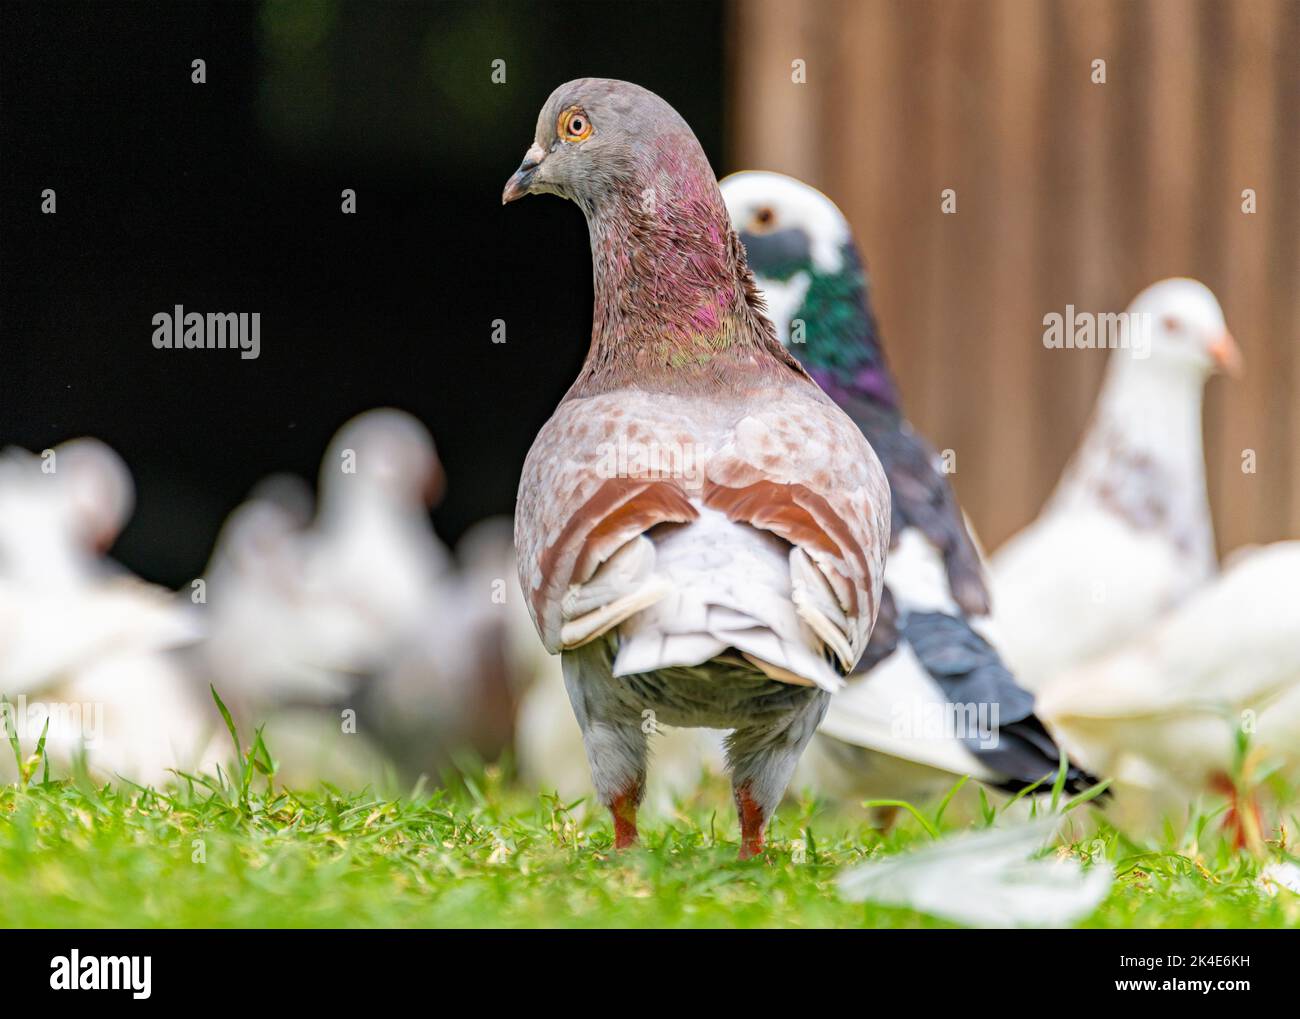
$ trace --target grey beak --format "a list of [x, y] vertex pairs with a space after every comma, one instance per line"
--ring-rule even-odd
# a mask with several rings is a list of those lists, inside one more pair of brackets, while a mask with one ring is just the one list
[[545, 152], [540, 145], [534, 143], [527, 152], [523, 161], [517, 170], [508, 180], [502, 193], [502, 205], [507, 204], [520, 198], [529, 193], [531, 184], [538, 168], [545, 157]]

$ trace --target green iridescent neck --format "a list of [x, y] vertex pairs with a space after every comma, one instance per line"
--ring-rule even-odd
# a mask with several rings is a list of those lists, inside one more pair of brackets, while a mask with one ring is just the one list
[[[823, 388], [833, 396], [842, 393], [866, 398], [892, 407], [897, 405], [897, 391], [880, 345], [876, 323], [870, 303], [866, 276], [854, 246], [847, 242], [842, 248], [842, 268], [836, 273], [812, 273], [804, 299], [791, 324], [789, 347]], [[802, 327], [802, 342], [798, 339]]]

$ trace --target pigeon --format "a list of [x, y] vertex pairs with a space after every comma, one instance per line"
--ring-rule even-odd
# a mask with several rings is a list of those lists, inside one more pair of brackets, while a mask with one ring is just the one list
[[1293, 785], [1300, 784], [1300, 599], [1295, 596], [1296, 577], [1300, 576], [1300, 541], [1287, 541], [1233, 553], [1223, 573], [1118, 650], [1056, 675], [1039, 695], [1043, 716], [1084, 764], [1114, 777], [1118, 816], [1128, 827], [1147, 826], [1186, 808], [1188, 803], [1206, 792], [1227, 792], [1233, 799], [1232, 827], [1238, 844], [1259, 843], [1258, 808], [1237, 803], [1232, 780], [1239, 736], [1246, 736], [1245, 775], [1248, 786], [1254, 771], [1278, 768]]
[[492, 540], [464, 539], [470, 569], [461, 570], [432, 527], [427, 512], [446, 486], [432, 436], [413, 416], [390, 408], [361, 414], [339, 428], [322, 460], [316, 507], [303, 481], [279, 474], [260, 483], [226, 521], [205, 572], [210, 635], [202, 648], [205, 670], [242, 725], [268, 724], [268, 744], [282, 764], [282, 774], [300, 781], [372, 782], [391, 764], [409, 776], [439, 774], [467, 751], [491, 761], [508, 745], [514, 709], [506, 669], [510, 649], [490, 603], [494, 592], [482, 572], [502, 573], [503, 565], [492, 561]]
[[451, 555], [431, 527], [427, 511], [441, 500], [446, 479], [431, 436], [420, 422], [407, 413], [383, 407], [360, 415], [347, 422], [334, 437], [322, 461], [319, 483], [320, 501], [315, 521], [305, 537], [308, 584], [346, 594], [359, 613], [369, 618], [379, 642], [391, 643], [428, 622], [421, 602], [451, 570]]
[[347, 700], [363, 683], [396, 664], [401, 649], [428, 625], [441, 582], [450, 569], [450, 555], [433, 532], [426, 511], [442, 489], [442, 470], [431, 437], [421, 424], [405, 412], [381, 408], [357, 416], [338, 430], [323, 458], [315, 514], [304, 482], [281, 475], [261, 485], [227, 518], [204, 573], [209, 636], [204, 646], [207, 668], [219, 690], [227, 689], [255, 718], [284, 705], [331, 706]]
[[576, 202], [586, 216], [591, 240], [595, 302], [591, 344], [578, 377], [535, 440], [523, 466], [514, 520], [519, 580], [544, 646], [561, 657], [566, 686], [583, 737], [598, 799], [613, 815], [615, 849], [637, 841], [636, 810], [645, 790], [647, 750], [658, 725], [729, 729], [725, 751], [741, 828], [740, 859], [763, 853], [765, 828], [828, 704], [866, 648], [880, 605], [890, 514], [888, 482], [865, 437], [779, 343], [766, 316], [707, 158], [688, 125], [661, 97], [631, 83], [588, 78], [557, 87], [541, 110], [532, 144], [503, 191], [503, 204], [531, 193], [552, 193]]
[[1203, 386], [1213, 372], [1239, 373], [1242, 358], [1214, 294], [1197, 280], [1171, 279], [1153, 284], [1137, 296], [1121, 319], [1119, 345], [1113, 350], [1091, 423], [1057, 486], [1036, 520], [1001, 546], [990, 562], [991, 583], [1004, 653], [1030, 689], [1042, 688], [1055, 674], [1126, 643], [1208, 580], [1217, 571], [1213, 528], [1206, 492], [1201, 415]]
[[[516, 722], [515, 746], [520, 778], [531, 787], [556, 795], [567, 803], [588, 798], [593, 791], [582, 735], [573, 715], [558, 658], [547, 655], [549, 666], [521, 693]], [[677, 728], [658, 723], [655, 730], [653, 770], [648, 774], [641, 809], [661, 817], [671, 816], [678, 801], [697, 789], [703, 776], [722, 773], [725, 768], [723, 742], [726, 734], [706, 728]]]
[[295, 704], [323, 705], [343, 699], [353, 689], [353, 673], [364, 668], [354, 648], [360, 641], [355, 614], [341, 595], [308, 583], [305, 533], [312, 519], [312, 497], [306, 481], [289, 475], [276, 475], [258, 484], [224, 522], [201, 578], [206, 637], [198, 651], [204, 672], [242, 722], [257, 724], [277, 708]]
[[[882, 462], [891, 487], [893, 535], [885, 576], [888, 599], [876, 633], [847, 690], [834, 698], [801, 768], [800, 779], [821, 793], [844, 799], [919, 799], [951, 787], [958, 776], [970, 775], [993, 787], [1015, 792], [1058, 772], [1059, 750], [1034, 712], [1034, 697], [1019, 685], [988, 638], [988, 600], [979, 553], [937, 455], [904, 417], [899, 391], [882, 350], [867, 278], [846, 218], [830, 199], [807, 184], [778, 173], [746, 171], [724, 178], [721, 189], [783, 343], [861, 429]], [[1078, 792], [1093, 780], [1078, 768], [1067, 768], [1067, 788]], [[1036, 786], [1037, 791], [1051, 790], [1051, 781]]]
[[125, 462], [114, 450], [94, 438], [77, 438], [62, 443], [38, 456], [15, 446], [0, 451], [0, 522], [0, 574], [16, 582], [36, 584], [48, 589], [80, 586], [104, 569], [102, 558], [128, 520], [134, 507], [134, 485]]
[[97, 439], [81, 438], [65, 442], [37, 456], [15, 447], [0, 453], [0, 691], [9, 701], [5, 729], [18, 737], [25, 753], [32, 753], [49, 721], [45, 752], [58, 770], [83, 757], [88, 771], [99, 779], [120, 776], [142, 784], [160, 784], [175, 770], [193, 767], [206, 760], [215, 715], [208, 719], [198, 689], [174, 652], [192, 644], [202, 636], [198, 620], [164, 589], [140, 580], [104, 555], [131, 516], [135, 488], [128, 467], [117, 453]]
[[[508, 519], [489, 518], [473, 524], [456, 545], [455, 568], [441, 579], [429, 619], [412, 641], [407, 642], [397, 664], [376, 683], [366, 706], [376, 714], [386, 749], [409, 774], [435, 774], [472, 756], [491, 762], [513, 743], [516, 702], [541, 654], [515, 578], [512, 525]], [[526, 644], [518, 632], [527, 625]]]

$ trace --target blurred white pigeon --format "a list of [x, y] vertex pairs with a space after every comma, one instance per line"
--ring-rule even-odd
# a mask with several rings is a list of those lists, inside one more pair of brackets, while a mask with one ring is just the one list
[[204, 575], [210, 635], [203, 652], [218, 692], [227, 690], [257, 717], [285, 704], [332, 705], [356, 691], [358, 681], [379, 675], [399, 661], [403, 646], [426, 625], [450, 556], [433, 531], [426, 510], [442, 489], [442, 472], [431, 437], [421, 424], [405, 412], [379, 408], [347, 422], [334, 437], [321, 463], [318, 512], [308, 524], [301, 488], [281, 477], [273, 487], [261, 486], [226, 521]]
[[[525, 647], [518, 629], [529, 622], [514, 577], [511, 523], [505, 518], [490, 518], [474, 525], [462, 537], [456, 548], [457, 568], [445, 576], [427, 620], [395, 665], [375, 685], [367, 706], [377, 713], [386, 748], [409, 774], [436, 774], [453, 762], [495, 761], [511, 743], [517, 694], [529, 681], [524, 671], [535, 666], [537, 642], [529, 624], [530, 647]], [[513, 613], [523, 613], [523, 621], [512, 620]]]
[[409, 773], [437, 774], [462, 749], [492, 760], [508, 741], [512, 713], [502, 660], [507, 651], [494, 627], [493, 591], [457, 571], [448, 551], [433, 531], [427, 510], [443, 493], [443, 473], [431, 436], [417, 420], [402, 411], [379, 408], [352, 419], [335, 435], [321, 462], [318, 511], [309, 521], [310, 498], [288, 481], [259, 486], [226, 523], [205, 575], [212, 634], [204, 649], [208, 672], [246, 724], [268, 723], [268, 743], [287, 773], [306, 781], [322, 778], [373, 780], [381, 748]]
[[201, 633], [196, 620], [164, 590], [138, 580], [102, 555], [126, 523], [133, 503], [133, 483], [122, 458], [98, 440], [77, 438], [36, 456], [12, 448], [0, 455], [0, 692], [12, 700], [11, 718], [26, 754], [33, 751], [48, 717], [47, 752], [59, 771], [84, 751], [88, 768], [97, 777], [120, 775], [141, 783], [162, 783], [171, 769], [200, 766], [213, 727], [192, 681], [169, 651], [196, 641]]
[[1215, 297], [1203, 284], [1189, 279], [1171, 279], [1154, 284], [1138, 295], [1120, 321], [1119, 348], [1113, 351], [1091, 424], [1040, 517], [1009, 541], [992, 557], [991, 572], [995, 616], [1004, 653], [1026, 686], [1038, 690], [1056, 673], [1118, 646], [1144, 631], [1156, 617], [1193, 593], [1216, 570], [1213, 529], [1206, 495], [1201, 416], [1204, 383], [1215, 370], [1237, 373], [1241, 357]]
[[441, 500], [445, 485], [443, 469], [429, 432], [411, 415], [389, 408], [364, 412], [344, 425], [334, 437], [322, 462], [318, 489], [320, 498], [316, 519], [304, 537], [308, 585], [345, 593], [358, 612], [367, 617], [378, 641], [392, 644], [428, 622], [425, 600], [451, 569], [451, 555], [432, 529], [427, 510]]
[[116, 452], [97, 439], [81, 438], [64, 442], [38, 456], [20, 448], [8, 447], [0, 452], [0, 566], [0, 577], [50, 590], [80, 586], [106, 568], [102, 557], [131, 516], [135, 491], [128, 468]]
[[861, 865], [843, 873], [839, 880], [840, 894], [851, 901], [869, 901], [916, 910], [972, 927], [1069, 927], [1090, 915], [1106, 897], [1113, 881], [1113, 870], [1106, 862], [1094, 863], [1085, 869], [1079, 861], [1058, 855], [1036, 858], [1060, 822], [1056, 817], [1037, 822], [958, 835]]
[[229, 514], [203, 576], [207, 637], [199, 652], [209, 679], [246, 721], [249, 710], [255, 715], [275, 704], [306, 702], [327, 703], [344, 696], [352, 687], [351, 643], [358, 626], [342, 599], [326, 591], [309, 589], [305, 572], [306, 551], [301, 536], [310, 518], [310, 492], [302, 480], [279, 475], [255, 487], [248, 499]]
[[[1090, 768], [1115, 778], [1117, 817], [1125, 823], [1155, 822], [1172, 811], [1181, 813], [1196, 796], [1212, 788], [1228, 792], [1238, 732], [1249, 734], [1248, 767], [1268, 761], [1280, 764], [1291, 783], [1300, 783], [1300, 600], [1295, 591], [1300, 572], [1300, 540], [1234, 553], [1223, 574], [1121, 649], [1056, 676], [1040, 693], [1039, 710], [1076, 758]], [[1239, 843], [1252, 840], [1256, 811], [1234, 803], [1234, 820]]]

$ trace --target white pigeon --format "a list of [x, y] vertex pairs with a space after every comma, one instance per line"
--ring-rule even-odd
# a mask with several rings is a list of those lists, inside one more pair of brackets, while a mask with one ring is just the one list
[[141, 581], [102, 556], [130, 517], [134, 491], [130, 473], [119, 456], [98, 440], [77, 438], [36, 456], [13, 448], [0, 455], [0, 691], [11, 700], [10, 717], [25, 753], [32, 753], [49, 718], [46, 751], [58, 774], [84, 753], [88, 769], [98, 778], [119, 776], [153, 785], [167, 780], [170, 769], [196, 767], [204, 761], [212, 726], [192, 681], [171, 651], [194, 642], [201, 635], [196, 619], [162, 589]]
[[[525, 674], [545, 652], [537, 646], [515, 579], [510, 520], [491, 517], [474, 525], [461, 538], [456, 549], [456, 569], [445, 576], [427, 619], [398, 662], [376, 683], [368, 706], [377, 713], [387, 751], [410, 773], [436, 774], [459, 760], [495, 761], [511, 743], [517, 694], [530, 681]], [[531, 641], [525, 646], [519, 629], [526, 624]], [[511, 616], [522, 612], [522, 623]]]
[[134, 502], [134, 488], [128, 467], [110, 447], [92, 437], [66, 441], [38, 456], [18, 447], [6, 447], [0, 455], [0, 577], [50, 590], [81, 585], [104, 570], [103, 556], [130, 517]]
[[204, 669], [220, 695], [239, 711], [242, 721], [261, 722], [259, 714], [273, 704], [330, 702], [351, 691], [352, 643], [358, 626], [341, 599], [308, 587], [305, 574], [306, 551], [301, 536], [310, 519], [310, 492], [301, 480], [280, 474], [258, 485], [226, 519], [201, 579], [208, 634], [199, 651]]
[[[781, 340], [864, 433], [881, 462], [891, 487], [893, 535], [885, 572], [887, 599], [867, 653], [847, 688], [832, 699], [820, 728], [799, 766], [797, 781], [824, 795], [851, 802], [865, 798], [919, 800], [947, 790], [964, 774], [1001, 789], [1020, 790], [1058, 771], [1059, 751], [1033, 711], [1033, 697], [1019, 686], [988, 637], [987, 598], [978, 548], [963, 518], [939, 456], [909, 424], [885, 355], [871, 304], [869, 283], [846, 218], [829, 198], [802, 182], [776, 173], [747, 171], [724, 178], [721, 191]], [[1079, 792], [1092, 778], [1072, 768], [1066, 787]]]
[[443, 472], [431, 436], [415, 418], [398, 410], [378, 409], [351, 419], [333, 438], [322, 460], [315, 516], [310, 516], [310, 499], [284, 481], [258, 487], [226, 522], [205, 574], [211, 635], [203, 650], [208, 674], [245, 725], [268, 724], [268, 745], [288, 773], [301, 780], [372, 781], [380, 767], [381, 751], [413, 773], [437, 773], [458, 750], [472, 748], [490, 759], [506, 738], [492, 739], [493, 726], [509, 726], [511, 709], [490, 703], [492, 664], [500, 650], [484, 625], [482, 607], [492, 592], [468, 592], [427, 514], [443, 490]]
[[393, 409], [378, 409], [357, 416], [342, 427], [331, 442], [320, 467], [318, 515], [305, 536], [308, 584], [346, 593], [359, 611], [369, 617], [379, 639], [396, 642], [427, 622], [423, 600], [436, 589], [451, 567], [451, 555], [432, 529], [427, 510], [441, 499], [446, 482], [431, 435], [413, 416]]
[[1300, 540], [1236, 552], [1221, 575], [1119, 650], [1058, 675], [1039, 694], [1039, 711], [1078, 759], [1088, 767], [1115, 778], [1117, 817], [1129, 824], [1184, 812], [1191, 801], [1208, 790], [1227, 791], [1238, 732], [1249, 734], [1248, 767], [1276, 761], [1293, 786], [1300, 784], [1300, 600], [1295, 591], [1300, 572]]
[[[1004, 652], [1026, 686], [1039, 690], [1058, 672], [1117, 647], [1142, 633], [1152, 621], [1194, 592], [1216, 569], [1213, 527], [1206, 492], [1202, 434], [1202, 388], [1214, 370], [1237, 372], [1241, 358], [1215, 296], [1203, 284], [1189, 279], [1172, 279], [1153, 284], [1136, 297], [1120, 324], [1120, 346], [1111, 353], [1105, 381], [1087, 432], [1040, 516], [995, 553], [990, 566], [996, 620]], [[1142, 330], [1149, 339], [1149, 357], [1143, 355]]]
[[284, 705], [333, 705], [357, 690], [358, 681], [381, 674], [399, 659], [404, 646], [425, 624], [450, 559], [427, 518], [428, 503], [441, 489], [442, 470], [432, 441], [422, 424], [403, 412], [381, 408], [351, 419], [334, 437], [322, 461], [315, 519], [305, 520], [304, 498], [282, 478], [274, 488], [260, 487], [227, 519], [204, 574], [210, 635], [203, 652], [218, 692], [227, 689], [257, 717]]

